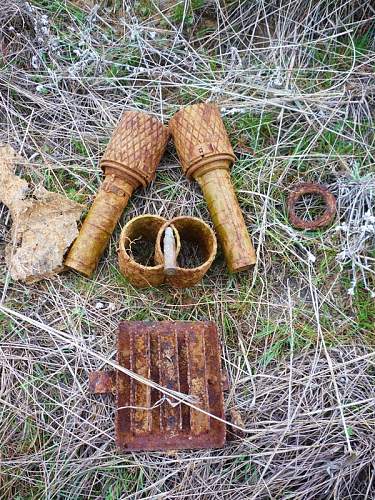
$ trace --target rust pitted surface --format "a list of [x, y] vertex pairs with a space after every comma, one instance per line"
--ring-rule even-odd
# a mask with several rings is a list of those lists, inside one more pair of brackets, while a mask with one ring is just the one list
[[193, 177], [199, 184], [203, 193], [225, 255], [228, 268], [231, 273], [246, 270], [256, 263], [256, 256], [230, 177], [229, 169], [235, 158], [224, 124], [217, 106], [211, 103], [202, 103], [184, 108], [174, 115], [169, 125], [184, 172], [189, 178]]
[[222, 169], [212, 170], [196, 178], [202, 190], [224, 252], [228, 268], [230, 272], [239, 272], [248, 269], [254, 265], [256, 261], [255, 251], [249, 234], [245, 224], [241, 209], [238, 203], [237, 197], [232, 185], [229, 171]]
[[117, 223], [123, 212], [133, 191], [141, 185], [146, 186], [153, 178], [158, 164], [168, 142], [169, 134], [167, 127], [154, 117], [145, 113], [137, 112], [125, 112], [112, 135], [100, 164], [105, 174], [105, 179], [83, 223], [79, 234], [72, 246], [66, 258], [65, 265], [89, 277], [93, 274], [106, 247]]
[[194, 171], [214, 159], [228, 160], [228, 167], [234, 161], [235, 156], [220, 114], [219, 108], [214, 103], [199, 103], [182, 109], [174, 115], [169, 124], [169, 129], [173, 137], [178, 155], [185, 173], [188, 177], [192, 176]]
[[[331, 224], [336, 216], [336, 200], [334, 195], [329, 191], [327, 187], [317, 183], [300, 183], [293, 188], [288, 197], [287, 204], [288, 214], [291, 225], [297, 228], [311, 230], [323, 228]], [[319, 217], [310, 221], [298, 217], [296, 213], [296, 204], [301, 197], [307, 194], [315, 194], [321, 196], [326, 206], [324, 213]]]
[[150, 262], [149, 265], [143, 265], [135, 260], [132, 255], [132, 248], [136, 245], [144, 245], [146, 240], [155, 244], [159, 230], [165, 224], [166, 220], [159, 216], [146, 214], [132, 219], [125, 225], [121, 233], [119, 243], [119, 266], [122, 273], [134, 286], [139, 287], [160, 286], [164, 281], [164, 269], [160, 262]]
[[168, 141], [169, 135], [168, 128], [163, 125], [158, 119], [148, 114], [141, 112], [128, 111], [123, 113], [122, 117], [113, 133], [100, 163], [102, 169], [107, 173], [108, 168], [112, 174], [115, 170], [120, 175], [124, 175], [135, 181], [136, 187], [140, 184], [146, 185], [153, 179], [157, 167], [163, 154]]
[[[197, 407], [204, 409], [208, 407], [208, 379], [205, 359], [207, 355], [204, 337], [200, 332], [192, 331], [187, 337], [187, 341], [188, 349], [191, 354], [188, 361], [188, 381], [191, 393], [197, 401]], [[194, 435], [198, 435], [203, 432], [207, 432], [210, 427], [209, 416], [195, 409], [191, 409], [190, 421], [191, 425], [191, 433]]]
[[114, 371], [97, 371], [89, 373], [89, 392], [96, 394], [102, 394], [113, 393], [115, 390], [115, 381], [116, 377]]
[[[220, 418], [224, 419], [222, 376], [219, 341], [215, 324], [211, 322], [134, 322], [130, 321], [120, 323], [118, 335], [118, 360], [119, 364], [140, 374], [169, 389], [193, 396], [195, 405]], [[116, 438], [117, 446], [126, 451], [190, 449], [199, 448], [214, 448], [223, 446], [225, 441], [225, 424], [182, 403], [176, 403], [172, 398], [170, 402], [160, 392], [130, 378], [118, 370], [116, 383], [117, 387]]]
[[70, 249], [65, 261], [65, 266], [75, 270], [88, 277], [92, 276], [107, 245], [114, 229], [126, 206], [134, 188], [131, 184], [124, 180], [113, 175], [106, 177], [85, 219], [78, 236]]
[[[168, 221], [159, 216], [145, 214], [129, 221], [124, 227], [120, 235], [119, 250], [119, 266], [121, 271], [134, 286], [139, 287], [157, 286], [166, 283], [176, 288], [184, 288], [193, 286], [201, 280], [211, 266], [217, 252], [217, 243], [215, 235], [211, 228], [200, 219], [192, 217], [178, 217]], [[166, 273], [164, 267], [164, 255], [162, 249], [162, 241], [167, 227], [172, 227], [176, 243], [176, 254], [179, 254], [183, 239], [187, 241], [193, 250], [200, 250], [204, 260], [202, 264], [192, 268], [177, 266], [173, 275]], [[137, 245], [144, 245], [146, 240], [156, 247], [154, 257], [148, 265], [143, 265], [135, 260], [132, 256], [132, 250]]]
[[[130, 403], [135, 409], [132, 414], [132, 424], [135, 435], [143, 435], [149, 433], [151, 426], [151, 422], [149, 409], [151, 406], [151, 387], [131, 379], [131, 385], [132, 389]], [[136, 373], [148, 379], [150, 378], [151, 367], [150, 366], [150, 340], [149, 335], [145, 332], [139, 331], [137, 335], [132, 336], [130, 340], [130, 346], [132, 354], [130, 358], [130, 369]]]

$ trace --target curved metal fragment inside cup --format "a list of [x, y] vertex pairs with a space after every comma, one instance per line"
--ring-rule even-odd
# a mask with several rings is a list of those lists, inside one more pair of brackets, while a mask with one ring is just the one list
[[163, 243], [164, 265], [164, 271], [167, 276], [175, 275], [177, 267], [177, 261], [176, 240], [174, 234], [174, 228], [168, 226], [164, 232]]
[[210, 267], [216, 255], [217, 247], [216, 237], [213, 231], [208, 225], [198, 218], [181, 216], [168, 221], [159, 231], [156, 242], [155, 260], [159, 263], [164, 265], [164, 256], [162, 250], [162, 242], [166, 227], [173, 226], [179, 235], [180, 243], [180, 248], [178, 255], [177, 266], [173, 275], [167, 275], [165, 282], [177, 288], [183, 288], [193, 286], [201, 280]]

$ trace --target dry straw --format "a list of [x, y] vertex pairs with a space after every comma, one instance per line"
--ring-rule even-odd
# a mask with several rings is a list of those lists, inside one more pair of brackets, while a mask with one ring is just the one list
[[[229, 499], [374, 499], [375, 491], [374, 335], [370, 293], [374, 290], [373, 256], [374, 144], [373, 140], [374, 42], [369, 31], [374, 13], [371, 1], [211, 2], [192, 12], [192, 2], [180, 3], [177, 10], [168, 10], [169, 2], [148, 2], [155, 9], [142, 15], [135, 2], [124, 2], [120, 12], [79, 2], [29, 2], [3, 0], [0, 11], [0, 143], [9, 143], [29, 162], [16, 172], [31, 181], [89, 206], [102, 180], [98, 165], [113, 130], [125, 109], [149, 112], [165, 124], [182, 106], [208, 100], [218, 103], [237, 158], [230, 175], [258, 256], [254, 271], [228, 277], [222, 251], [200, 284], [188, 290], [134, 288], [118, 272], [117, 249], [120, 232], [129, 219], [148, 212], [169, 219], [185, 214], [211, 222], [199, 185], [184, 178], [174, 147], [169, 146], [151, 186], [136, 190], [108, 245], [93, 280], [71, 273], [28, 286], [12, 281], [0, 257], [1, 300], [0, 329], [0, 497], [25, 498]], [[116, 452], [113, 431], [114, 404], [106, 398], [96, 399], [87, 393], [87, 373], [115, 363], [115, 329], [121, 320], [213, 320], [218, 323], [222, 342], [222, 361], [231, 383], [226, 398], [226, 415], [241, 429], [223, 450], [170, 454], [152, 453], [120, 455]], [[288, 224], [284, 202], [290, 186], [303, 181], [322, 182], [335, 192], [339, 219], [326, 231], [300, 233]], [[9, 244], [10, 213], [0, 206], [0, 235]], [[183, 396], [165, 394], [173, 403]]]

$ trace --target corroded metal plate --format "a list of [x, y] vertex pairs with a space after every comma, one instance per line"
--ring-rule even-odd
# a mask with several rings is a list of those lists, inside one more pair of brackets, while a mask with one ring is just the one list
[[[194, 396], [195, 405], [220, 418], [224, 419], [222, 377], [219, 342], [215, 324], [211, 322], [156, 322], [130, 321], [120, 323], [118, 335], [118, 363], [123, 366], [167, 388]], [[137, 450], [162, 450], [222, 447], [225, 441], [225, 424], [185, 404], [177, 404], [173, 399], [171, 405], [158, 390], [140, 383], [117, 370], [116, 381], [117, 404], [116, 421], [116, 442], [121, 449], [130, 451]]]

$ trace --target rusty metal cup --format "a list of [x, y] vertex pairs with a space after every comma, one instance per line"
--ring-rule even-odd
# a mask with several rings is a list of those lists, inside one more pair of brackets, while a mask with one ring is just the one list
[[[120, 235], [119, 250], [119, 266], [122, 273], [134, 286], [139, 287], [157, 286], [166, 283], [176, 288], [184, 288], [193, 286], [201, 280], [211, 266], [217, 252], [217, 242], [214, 232], [208, 225], [198, 218], [181, 216], [168, 221], [160, 216], [146, 214], [130, 220], [124, 227]], [[163, 243], [167, 228], [172, 228], [175, 241], [176, 267], [172, 269], [168, 267], [165, 257]], [[202, 258], [202, 262], [192, 268], [178, 262], [180, 252], [185, 251], [187, 246], [193, 251], [198, 251]], [[134, 251], [148, 244], [153, 245], [155, 250], [154, 255], [149, 255], [151, 262], [139, 262], [133, 255]]]

